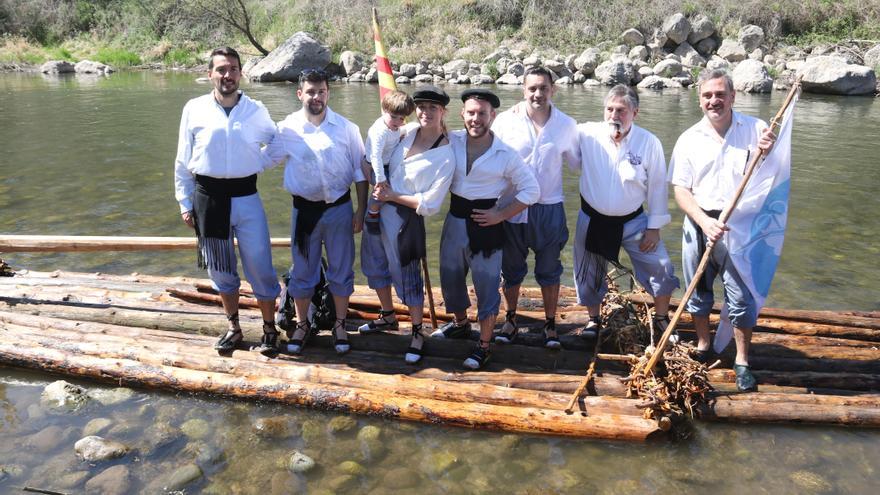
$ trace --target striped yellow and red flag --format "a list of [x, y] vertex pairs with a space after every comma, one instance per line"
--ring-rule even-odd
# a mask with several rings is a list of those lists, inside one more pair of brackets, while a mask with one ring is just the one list
[[378, 19], [377, 8], [372, 8], [372, 25], [375, 48], [375, 56], [377, 67], [379, 87], [380, 89], [380, 102], [385, 94], [396, 89], [396, 85], [389, 60], [387, 57], [381, 37]]

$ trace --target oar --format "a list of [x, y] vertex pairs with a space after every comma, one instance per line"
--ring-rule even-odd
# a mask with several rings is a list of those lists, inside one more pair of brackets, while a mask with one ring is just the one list
[[[54, 235], [0, 235], [0, 252], [65, 252], [124, 251], [174, 250], [183, 249], [195, 249], [197, 245], [197, 239], [193, 237], [140, 237], [118, 236], [76, 236]], [[271, 247], [290, 247], [290, 238], [271, 238]]]
[[438, 329], [438, 325], [434, 303], [432, 289], [428, 267], [427, 261], [424, 256], [421, 260], [425, 281], [425, 288], [429, 304], [429, 308], [433, 331]]
[[[650, 372], [661, 357], [671, 335], [675, 329], [682, 314], [686, 303], [691, 297], [707, 266], [713, 250], [715, 243], [708, 243], [706, 249], [696, 271], [669, 324], [657, 343], [654, 352], [643, 368], [644, 373]], [[747, 170], [730, 203], [722, 212], [719, 218], [720, 222], [726, 224], [731, 214], [736, 207], [750, 178], [756, 168], [758, 163], [764, 157], [764, 150], [759, 148], [749, 164]], [[770, 129], [775, 131], [801, 84], [800, 76], [792, 86], [781, 108], [770, 122]]]

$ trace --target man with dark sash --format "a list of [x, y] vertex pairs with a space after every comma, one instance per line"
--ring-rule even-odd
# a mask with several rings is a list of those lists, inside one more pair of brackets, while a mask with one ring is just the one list
[[717, 275], [721, 277], [727, 314], [733, 327], [736, 350], [734, 365], [737, 388], [741, 391], [757, 391], [757, 383], [750, 370], [748, 356], [753, 327], [756, 323], [758, 310], [755, 300], [733, 263], [728, 250], [727, 225], [719, 220], [722, 209], [728, 206], [745, 173], [750, 157], [759, 148], [769, 153], [776, 138], [765, 122], [733, 110], [735, 91], [730, 75], [725, 70], [705, 70], [700, 75], [697, 86], [703, 119], [685, 131], [677, 141], [671, 157], [670, 174], [676, 201], [686, 215], [683, 225], [682, 265], [686, 282], [691, 283], [708, 244], [714, 244], [708, 265], [692, 296], [686, 303], [686, 309], [692, 315], [698, 339], [696, 359], [706, 362], [711, 358], [709, 316], [714, 303], [713, 282]]
[[600, 305], [607, 291], [607, 262], [619, 264], [619, 252], [622, 246], [629, 255], [637, 280], [654, 299], [655, 309], [653, 324], [656, 334], [668, 327], [668, 310], [671, 293], [680, 285], [660, 235], [660, 228], [669, 222], [665, 159], [661, 143], [653, 134], [634, 124], [639, 108], [638, 94], [630, 86], [618, 85], [610, 90], [604, 101], [604, 121], [578, 125], [582, 168], [580, 181], [581, 209], [578, 218], [574, 254], [574, 268], [578, 302], [588, 308], [590, 320], [582, 331], [582, 337], [594, 338], [600, 329]]
[[[556, 333], [555, 316], [563, 267], [559, 256], [569, 237], [563, 204], [564, 196], [562, 181], [563, 161], [567, 161], [572, 168], [580, 166], [576, 121], [553, 105], [552, 98], [555, 92], [553, 76], [547, 68], [535, 67], [525, 72], [523, 84], [523, 100], [499, 115], [492, 125], [492, 130], [497, 137], [516, 150], [533, 172], [539, 184], [541, 192], [540, 199], [526, 210], [504, 222], [505, 238], [502, 259], [503, 290], [507, 308], [504, 326], [494, 339], [498, 343], [512, 343], [517, 335], [516, 314], [521, 285], [528, 271], [527, 258], [530, 249], [535, 253], [535, 278], [541, 288], [545, 317], [543, 329], [546, 348], [561, 349], [561, 344]], [[500, 202], [506, 205], [506, 194]]]
[[[358, 127], [326, 106], [329, 95], [328, 75], [323, 70], [307, 70], [300, 75], [297, 96], [303, 107], [278, 123], [276, 137], [264, 152], [270, 162], [286, 161], [283, 187], [292, 194], [291, 237], [292, 266], [287, 291], [294, 300], [297, 321], [296, 328], [288, 331], [287, 351], [296, 354], [301, 353], [311, 330], [308, 314], [310, 302], [320, 278], [322, 247], [326, 250], [327, 263], [326, 278], [334, 301], [336, 318], [333, 328], [333, 344], [337, 354], [346, 354], [350, 349], [346, 329], [346, 320], [349, 298], [354, 291], [354, 234], [361, 232], [367, 199], [367, 182], [361, 168], [364, 146]], [[353, 182], [356, 186], [358, 199], [357, 212], [353, 212], [350, 189]]]
[[[501, 100], [494, 94], [486, 89], [468, 89], [462, 93], [464, 130], [450, 133], [450, 141], [455, 157], [456, 166], [452, 181], [450, 209], [441, 234], [440, 261], [441, 288], [447, 311], [455, 314], [455, 320], [434, 332], [431, 336], [445, 338], [465, 338], [471, 333], [466, 311], [470, 304], [466, 280], [467, 272], [471, 271], [477, 302], [480, 331], [479, 343], [473, 353], [462, 364], [468, 369], [482, 368], [489, 359], [489, 346], [500, 304], [499, 288], [504, 234], [503, 221], [521, 212], [540, 197], [540, 188], [532, 172], [514, 150], [495, 137], [490, 129]], [[496, 204], [503, 192], [510, 187], [515, 190], [512, 201], [504, 206]]]
[[233, 48], [217, 48], [210, 55], [208, 74], [214, 88], [211, 93], [191, 100], [184, 106], [180, 127], [178, 149], [175, 161], [175, 196], [180, 205], [183, 222], [195, 229], [198, 240], [198, 262], [200, 267], [207, 268], [212, 284], [220, 295], [229, 327], [214, 347], [221, 352], [231, 352], [243, 338], [239, 320], [238, 306], [240, 282], [233, 239], [237, 239], [244, 273], [252, 287], [264, 321], [260, 352], [271, 356], [276, 351], [278, 334], [272, 315], [280, 288], [272, 262], [269, 231], [264, 209], [256, 188], [257, 176], [265, 167], [260, 155], [260, 146], [273, 138], [275, 127], [265, 106], [238, 91], [241, 72], [240, 56]]

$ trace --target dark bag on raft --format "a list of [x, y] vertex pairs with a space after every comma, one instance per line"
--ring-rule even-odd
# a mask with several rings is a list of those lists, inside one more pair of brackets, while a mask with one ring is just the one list
[[[312, 331], [317, 331], [321, 329], [332, 329], [336, 318], [335, 303], [332, 295], [329, 290], [329, 286], [326, 279], [325, 272], [327, 265], [326, 259], [322, 258], [319, 281], [315, 288], [309, 308], [309, 320], [311, 324]], [[289, 312], [291, 318], [295, 317], [296, 313], [294, 300], [285, 289], [280, 303], [283, 309]], [[286, 288], [290, 280], [289, 272], [282, 275], [282, 279]]]

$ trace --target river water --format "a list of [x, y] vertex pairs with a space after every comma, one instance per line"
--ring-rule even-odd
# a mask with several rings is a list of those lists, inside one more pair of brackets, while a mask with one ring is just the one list
[[[133, 491], [157, 492], [175, 469], [196, 462], [204, 475], [187, 487], [187, 493], [326, 493], [390, 493], [417, 490], [427, 493], [656, 493], [681, 492], [874, 493], [880, 481], [880, 437], [876, 432], [830, 428], [698, 425], [691, 439], [682, 443], [639, 446], [494, 434], [355, 418], [335, 421], [348, 430], [331, 432], [324, 426], [334, 415], [270, 404], [244, 404], [199, 397], [137, 392], [116, 404], [93, 403], [77, 414], [50, 414], [39, 406], [40, 392], [50, 377], [0, 368], [0, 492], [27, 485], [81, 492], [84, 480], [115, 463], [92, 466], [77, 461], [72, 447], [89, 421], [105, 417], [110, 423], [101, 433], [139, 449], [116, 463], [129, 467]], [[0, 233], [93, 235], [184, 236], [191, 233], [180, 221], [173, 195], [173, 165], [180, 111], [185, 101], [210, 90], [190, 73], [132, 72], [97, 78], [0, 74]], [[804, 95], [798, 105], [794, 134], [791, 208], [784, 252], [767, 305], [809, 309], [880, 309], [876, 274], [880, 173], [880, 103], [876, 99]], [[196, 276], [193, 252], [8, 255], [2, 257], [16, 268]], [[701, 117], [694, 91], [643, 92], [638, 123], [658, 135], [668, 156], [678, 135]], [[376, 86], [355, 84], [332, 86], [330, 106], [359, 125], [364, 133], [378, 114]], [[273, 237], [289, 236], [289, 197], [281, 188], [282, 169], [272, 169], [259, 182]], [[554, 102], [580, 122], [600, 119], [604, 88], [560, 88]], [[298, 108], [293, 85], [244, 85], [249, 95], [264, 102], [277, 121]], [[769, 120], [781, 104], [784, 93], [737, 96], [737, 109]], [[304, 476], [290, 474], [283, 466], [294, 448], [314, 457], [320, 467]], [[662, 233], [675, 262], [679, 259], [681, 214], [669, 198], [674, 221]], [[577, 208], [577, 177], [566, 171], [566, 202], [572, 232]], [[450, 128], [461, 128], [456, 97], [464, 87], [451, 86]], [[430, 251], [436, 253], [441, 215], [428, 220]], [[505, 108], [521, 97], [517, 88], [497, 87]], [[382, 452], [357, 437], [376, 433], [381, 430]], [[290, 253], [281, 248], [273, 252], [275, 266], [283, 271]], [[565, 281], [571, 280], [571, 249], [564, 254]], [[259, 426], [266, 417], [275, 429], [267, 435]]]

